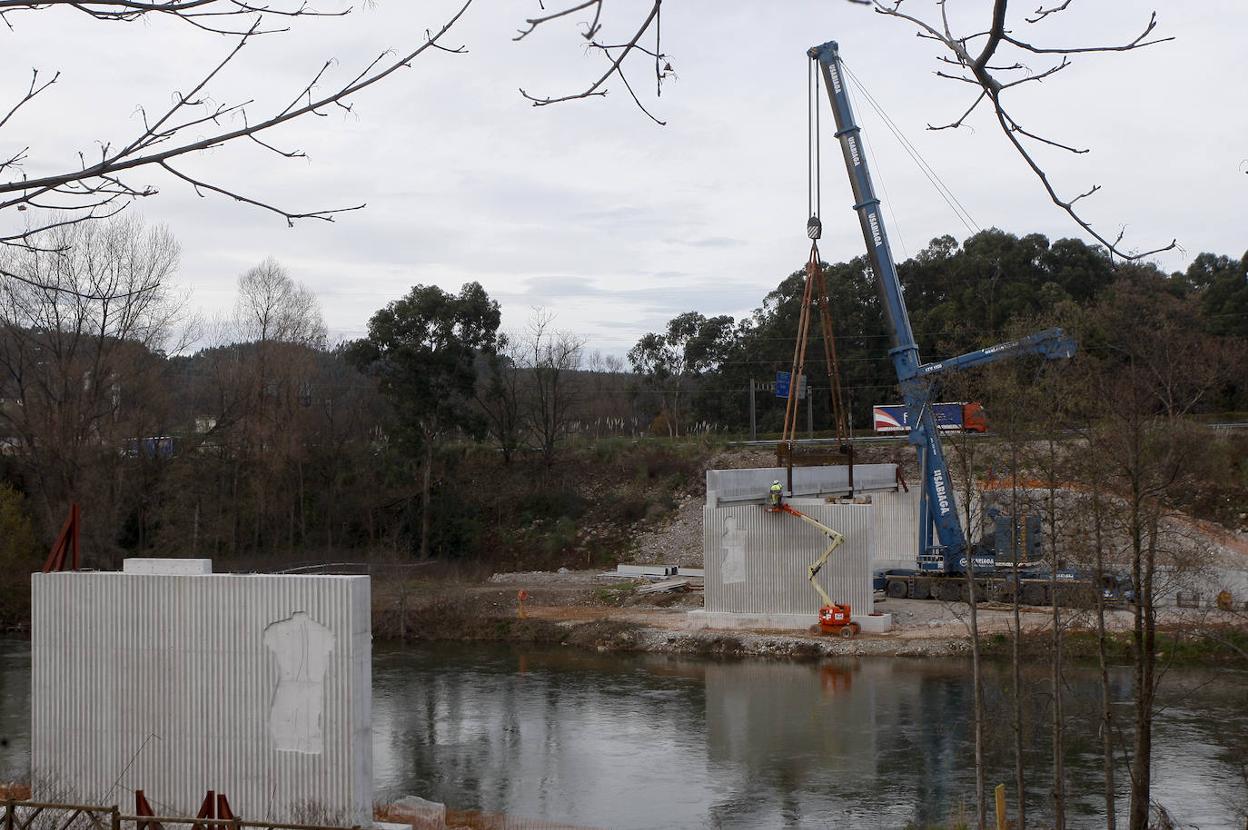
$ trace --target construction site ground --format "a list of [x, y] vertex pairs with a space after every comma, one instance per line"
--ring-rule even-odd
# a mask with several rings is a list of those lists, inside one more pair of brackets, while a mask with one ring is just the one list
[[[962, 603], [877, 598], [876, 610], [893, 614], [893, 631], [846, 640], [795, 631], [701, 629], [688, 612], [702, 608], [702, 592], [640, 594], [637, 590], [644, 582], [603, 579], [609, 565], [588, 569], [569, 558], [570, 569], [525, 571], [519, 562], [516, 572], [450, 574], [424, 581], [374, 582], [374, 631], [378, 636], [406, 639], [497, 640], [562, 644], [606, 650], [630, 650], [674, 653], [810, 657], [837, 654], [927, 656], [961, 655], [970, 651], [968, 606]], [[669, 509], [620, 529], [625, 544], [612, 561], [701, 568], [703, 564], [702, 528], [705, 488], [700, 476], [690, 474], [681, 486], [665, 492]], [[1204, 540], [1218, 566], [1248, 571], [1248, 525], [1229, 527], [1190, 517], [1181, 517], [1188, 535]], [[696, 463], [704, 469], [765, 467], [775, 463], [771, 449], [740, 447], [714, 450]], [[1011, 640], [1013, 608], [983, 604], [977, 609], [981, 641], [999, 648]], [[1190, 612], [1172, 608], [1161, 611], [1159, 623], [1173, 631], [1193, 625], [1243, 627], [1245, 614], [1225, 615], [1215, 611]], [[860, 462], [898, 462], [910, 482], [916, 478], [913, 456], [903, 444], [862, 447]], [[1020, 612], [1023, 632], [1037, 644], [1047, 640], [1053, 624], [1051, 608], [1027, 607]], [[1063, 608], [1060, 623], [1066, 631], [1091, 632], [1096, 626], [1091, 612]], [[1129, 609], [1117, 608], [1107, 614], [1107, 627], [1126, 644], [1133, 619]], [[646, 486], [663, 487], [665, 479], [655, 479]], [[521, 617], [518, 595], [527, 595]]]
[[[702, 591], [638, 594], [643, 581], [603, 580], [601, 571], [498, 573], [484, 582], [435, 582], [414, 586], [402, 597], [394, 596], [394, 586], [378, 586], [374, 625], [379, 635], [412, 639], [454, 639], [491, 640], [567, 645], [609, 651], [640, 651], [681, 654], [812, 658], [840, 655], [935, 657], [969, 654], [969, 605], [928, 600], [877, 599], [876, 610], [892, 614], [894, 626], [891, 632], [845, 639], [790, 630], [701, 628], [691, 612], [702, 608]], [[1009, 641], [1013, 626], [1013, 608], [1005, 604], [980, 604], [977, 615], [981, 641], [1000, 646]], [[1163, 627], [1234, 626], [1242, 622], [1230, 615], [1223, 621], [1218, 612], [1166, 609], [1158, 620]], [[1022, 630], [1029, 641], [1045, 642], [1054, 622], [1051, 607], [1023, 607], [1020, 614]], [[1068, 632], [1089, 632], [1095, 629], [1095, 616], [1088, 610], [1061, 609], [1061, 626]], [[1130, 609], [1117, 607], [1107, 612], [1107, 627], [1124, 641], [1133, 623]], [[395, 629], [396, 611], [404, 620], [402, 630]]]

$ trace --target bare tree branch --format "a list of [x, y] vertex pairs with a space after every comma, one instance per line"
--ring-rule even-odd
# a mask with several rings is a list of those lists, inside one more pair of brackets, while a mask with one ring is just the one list
[[1003, 113], [1010, 125], [1011, 130], [1032, 139], [1059, 149], [1063, 149], [1075, 154], [1085, 154], [1090, 151], [1086, 148], [1078, 148], [1045, 138], [1037, 134], [1030, 132], [1023, 128], [1007, 113]]
[[[610, 50], [597, 44], [590, 44], [602, 50], [608, 57], [610, 64], [607, 70], [601, 76], [582, 91], [558, 97], [538, 97], [528, 94], [522, 87], [519, 91], [521, 95], [536, 106], [542, 106], [596, 96], [605, 96], [606, 90], [601, 88], [614, 75], [619, 75], [623, 79], [621, 67], [641, 38], [657, 20], [660, 11], [662, 0], [654, 0], [649, 12], [630, 40], [620, 50], [618, 56], [612, 58]], [[597, 7], [591, 29], [596, 32], [601, 11], [601, 1], [590, 4], [583, 4], [579, 7], [570, 9], [562, 13], [549, 16], [547, 20], [556, 18], [593, 4]], [[654, 52], [661, 54], [658, 43]], [[651, 115], [652, 120], [659, 121]]]
[[312, 218], [333, 222], [333, 214], [363, 209], [366, 205], [360, 204], [353, 207], [305, 212], [291, 212], [239, 194], [219, 186], [197, 179], [173, 168], [168, 162], [162, 161], [158, 165], [174, 176], [190, 184], [201, 198], [205, 195], [201, 190], [208, 190], [228, 197], [237, 201], [264, 209], [284, 217], [289, 227], [293, 227], [295, 219]]
[[586, 38], [591, 39], [595, 36], [599, 28], [599, 22], [603, 0], [587, 0], [581, 3], [542, 17], [526, 19], [527, 29], [519, 30], [513, 40], [518, 41], [535, 31], [540, 25], [591, 7], [595, 7], [595, 14], [593, 20], [587, 25]]
[[[1028, 69], [1025, 65], [1019, 62], [1010, 65], [994, 66], [986, 66], [987, 69], [995, 71], [1010, 71]], [[941, 62], [956, 66], [962, 66], [961, 62], [939, 54], [936, 59]]]
[[961, 127], [966, 118], [970, 115], [987, 96], [986, 92], [982, 90], [970, 107], [956, 120], [947, 124], [940, 126], [934, 126], [928, 123], [928, 129], [935, 131], [947, 129], [955, 129]]
[[1017, 86], [1028, 82], [1037, 81], [1041, 81], [1055, 74], [1059, 71], [1071, 65], [1069, 59], [1064, 55], [1060, 63], [1038, 74], [1032, 75], [1009, 82], [1003, 84], [1001, 88], [1005, 89]]
[[[132, 22], [150, 14], [207, 20], [210, 30], [232, 36], [233, 43], [186, 92], [176, 91], [170, 104], [153, 117], [141, 106], [136, 111], [142, 126], [126, 143], [99, 142], [98, 156], [90, 160], [81, 152], [79, 167], [30, 178], [20, 172], [31, 152], [27, 146], [0, 160], [0, 211], [7, 209], [57, 211], [52, 221], [28, 223], [25, 230], [0, 235], [0, 246], [42, 251], [41, 233], [64, 225], [113, 215], [135, 199], [155, 195], [155, 186], [127, 182], [128, 175], [141, 168], [159, 168], [192, 187], [201, 197], [210, 191], [282, 216], [289, 224], [300, 218], [333, 221], [334, 214], [361, 209], [363, 205], [331, 209], [299, 210], [281, 208], [187, 173], [172, 161], [242, 139], [285, 158], [305, 158], [302, 150], [284, 150], [264, 138], [264, 133], [306, 116], [326, 116], [330, 104], [351, 112], [350, 97], [394, 74], [431, 49], [457, 54], [465, 52], [464, 46], [448, 47], [440, 42], [473, 2], [466, 0], [437, 31], [426, 30], [424, 40], [400, 52], [382, 51], [349, 80], [321, 93], [318, 89], [335, 63], [327, 60], [286, 106], [256, 121], [247, 117], [254, 100], [215, 105], [209, 89], [257, 36], [278, 31], [264, 22], [274, 17], [341, 16], [351, 10], [320, 13], [305, 2], [256, 5], [240, 0], [105, 0], [47, 0], [37, 3], [0, 0], [0, 20], [13, 27], [7, 15], [65, 7], [105, 22]], [[43, 82], [35, 69], [26, 92], [0, 119], [3, 128], [16, 112], [58, 81], [59, 74]], [[247, 21], [243, 27], [223, 27], [210, 22], [221, 19]], [[241, 120], [241, 125], [227, 125], [227, 119]]]
[[59, 72], [55, 73], [52, 79], [41, 84], [38, 83], [39, 69], [32, 69], [32, 77], [28, 91], [21, 99], [16, 102], [0, 120], [0, 128], [3, 128], [16, 112], [46, 89], [56, 83], [60, 76]]
[[1065, 54], [1115, 52], [1128, 51], [1174, 40], [1174, 36], [1147, 40], [1147, 36], [1153, 31], [1157, 24], [1156, 12], [1152, 12], [1149, 22], [1143, 32], [1133, 40], [1123, 45], [1082, 47], [1040, 47], [1018, 40], [1007, 34], [1002, 34], [1002, 40], [1015, 46], [1036, 54]]
[[[148, 15], [162, 15], [171, 17], [208, 32], [224, 35], [243, 35], [246, 30], [216, 25], [214, 21], [255, 16], [261, 18], [339, 17], [352, 13], [352, 8], [331, 12], [323, 12], [309, 6], [306, 0], [293, 7], [251, 4], [240, 0], [167, 0], [163, 2], [143, 2], [135, 0], [41, 0], [37, 3], [26, 0], [0, 0], [0, 19], [13, 30], [9, 16], [19, 12], [34, 12], [56, 7], [66, 7], [103, 22], [134, 22]], [[273, 34], [289, 31], [288, 25], [272, 28], [258, 27], [253, 34]]]
[[1070, 6], [1073, 0], [1065, 0], [1060, 5], [1048, 8], [1040, 7], [1033, 13], [1036, 17], [1026, 18], [1028, 23], [1037, 23], [1050, 15], [1063, 11]]
[[[951, 55], [937, 55], [937, 61], [958, 66], [970, 74], [953, 74], [938, 70], [936, 76], [978, 86], [981, 94], [957, 120], [941, 126], [927, 125], [932, 130], [960, 128], [985, 98], [991, 103], [998, 126], [1039, 181], [1052, 202], [1069, 215], [1083, 230], [1108, 249], [1111, 255], [1126, 259], [1138, 259], [1175, 248], [1178, 241], [1141, 253], [1124, 250], [1122, 246], [1123, 231], [1112, 239], [1099, 232], [1075, 208], [1076, 203], [1096, 193], [1101, 187], [1097, 185], [1067, 200], [1057, 192], [1048, 175], [1022, 139], [1029, 140], [1077, 154], [1087, 153], [1088, 149], [1059, 142], [1023, 128], [1004, 105], [1002, 97], [1007, 90], [1031, 82], [1042, 82], [1070, 66], [1072, 54], [1128, 51], [1170, 41], [1173, 37], [1148, 39], [1158, 23], [1154, 11], [1141, 35], [1122, 45], [1079, 47], [1053, 47], [1041, 46], [1015, 38], [1007, 28], [1008, 0], [993, 0], [991, 22], [985, 31], [965, 36], [954, 35], [949, 23], [944, 0], [935, 0], [940, 16], [939, 24], [901, 10], [903, 0], [874, 0], [874, 9], [878, 14], [903, 20], [915, 26], [920, 37], [940, 42]], [[1042, 72], [1003, 82], [994, 73], [1025, 68], [1021, 62], [1008, 58], [992, 63], [1005, 45], [1030, 53], [1061, 55], [1060, 61]], [[1066, 0], [1057, 5], [1038, 8], [1026, 22], [1035, 23], [1067, 9], [1074, 0]], [[976, 55], [970, 53], [967, 44], [981, 37], [987, 38]]]

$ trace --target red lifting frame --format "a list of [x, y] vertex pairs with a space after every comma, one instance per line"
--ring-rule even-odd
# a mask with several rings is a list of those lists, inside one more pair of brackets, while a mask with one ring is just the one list
[[[80, 513], [79, 504], [71, 502], [69, 515], [57, 538], [43, 567], [42, 573], [79, 569], [79, 545]], [[69, 557], [68, 568], [66, 560]]]

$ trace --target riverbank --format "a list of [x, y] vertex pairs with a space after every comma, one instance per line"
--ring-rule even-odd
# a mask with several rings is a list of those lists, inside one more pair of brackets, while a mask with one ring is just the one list
[[[969, 655], [971, 647], [966, 604], [877, 598], [877, 609], [893, 614], [894, 631], [845, 639], [791, 631], [703, 629], [688, 612], [702, 608], [702, 593], [638, 594], [636, 582], [602, 582], [595, 571], [501, 573], [481, 582], [437, 580], [373, 583], [373, 631], [376, 638], [406, 641], [452, 641], [505, 642], [568, 646], [605, 652], [644, 652], [680, 655], [804, 659], [844, 656], [940, 657]], [[1248, 667], [1248, 625], [1239, 615], [1165, 609], [1158, 625], [1163, 660], [1176, 664]], [[1012, 650], [1012, 607], [985, 603], [978, 612], [981, 647], [986, 656], [1008, 656]], [[1064, 650], [1071, 661], [1096, 661], [1097, 649], [1093, 616], [1087, 611], [1063, 610]], [[1023, 649], [1029, 660], [1046, 656], [1052, 634], [1051, 608], [1026, 608], [1022, 612]], [[1109, 660], [1116, 663], [1131, 662], [1131, 612], [1114, 608], [1107, 617]]]

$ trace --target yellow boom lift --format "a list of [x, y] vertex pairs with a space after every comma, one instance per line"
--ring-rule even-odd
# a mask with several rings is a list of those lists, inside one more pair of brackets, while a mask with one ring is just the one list
[[851, 621], [851, 605], [836, 603], [818, 581], [816, 577], [832, 555], [845, 541], [845, 537], [812, 517], [782, 502], [767, 507], [769, 512], [783, 512], [798, 518], [827, 536], [828, 544], [816, 561], [808, 567], [808, 576], [809, 580], [824, 602], [820, 609], [818, 622], [809, 629], [812, 634], [828, 634], [851, 638], [860, 632], [860, 625]]

